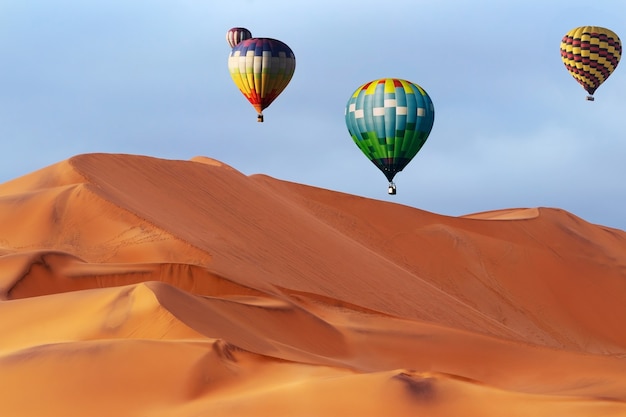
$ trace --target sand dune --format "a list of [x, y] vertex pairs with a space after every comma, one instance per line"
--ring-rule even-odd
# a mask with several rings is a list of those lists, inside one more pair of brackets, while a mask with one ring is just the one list
[[90, 154], [77, 156], [0, 185], [0, 416], [391, 416], [626, 416], [626, 306], [626, 232], [589, 223], [563, 210], [552, 208], [519, 208], [449, 217], [408, 207], [283, 181], [263, 175], [246, 176], [222, 162], [204, 157], [178, 161], [123, 154]]

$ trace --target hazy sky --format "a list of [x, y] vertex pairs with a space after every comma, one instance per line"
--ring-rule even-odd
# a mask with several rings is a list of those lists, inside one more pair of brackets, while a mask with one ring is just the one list
[[[0, 155], [0, 183], [80, 154], [96, 152], [140, 154], [162, 158], [187, 160], [198, 155], [215, 158], [246, 174], [262, 173], [285, 180], [406, 205], [448, 216], [515, 207], [554, 207], [564, 209], [588, 221], [626, 230], [626, 132], [626, 62], [595, 92], [596, 102], [585, 101], [586, 93], [565, 70], [558, 53], [562, 36], [575, 26], [592, 25], [609, 27], [626, 41], [626, 4], [623, 0], [429, 1], [412, 0], [360, 1], [322, 0], [303, 1], [283, 0], [1, 0], [0, 7], [0, 135], [3, 145]], [[384, 77], [404, 78], [423, 86], [435, 105], [435, 124], [426, 144], [408, 167], [395, 177], [399, 194], [388, 197], [386, 177], [356, 148], [345, 127], [344, 108], [352, 92], [362, 83]], [[232, 26], [245, 26], [254, 36], [278, 38], [289, 45], [297, 57], [296, 73], [284, 93], [265, 111], [265, 123], [257, 123], [255, 111], [233, 84], [227, 69], [228, 47], [224, 34]]]

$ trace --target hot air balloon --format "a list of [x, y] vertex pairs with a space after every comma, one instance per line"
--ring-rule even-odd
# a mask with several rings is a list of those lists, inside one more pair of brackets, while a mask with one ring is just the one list
[[231, 48], [235, 47], [239, 43], [244, 40], [252, 38], [251, 32], [247, 29], [242, 27], [235, 27], [228, 30], [226, 34], [226, 39]]
[[620, 39], [615, 33], [608, 29], [595, 26], [583, 26], [570, 30], [563, 38], [560, 45], [561, 58], [566, 68], [579, 84], [589, 93], [587, 100], [594, 101], [593, 95], [597, 88], [610, 76], [617, 66], [621, 57], [622, 48]]
[[394, 176], [406, 166], [424, 145], [431, 131], [434, 121], [434, 106], [426, 91], [418, 85], [405, 80], [393, 78], [382, 78], [364, 84], [357, 89], [348, 101], [345, 111], [345, 120], [349, 133], [356, 144], [371, 162], [380, 169], [389, 181], [388, 194], [396, 194], [396, 187], [393, 181]]
[[295, 56], [291, 49], [284, 43], [278, 40], [269, 38], [251, 38], [241, 42], [232, 49], [228, 61], [229, 72], [235, 84], [258, 112], [257, 121], [263, 122], [263, 116], [262, 111], [270, 105], [286, 87], [290, 81], [295, 71]]

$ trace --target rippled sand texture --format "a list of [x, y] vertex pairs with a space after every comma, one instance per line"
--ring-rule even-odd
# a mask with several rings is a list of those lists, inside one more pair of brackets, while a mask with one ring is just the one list
[[183, 162], [122, 154], [83, 154], [0, 185], [0, 415], [7, 417], [216, 416], [533, 416], [626, 417], [626, 232], [589, 223], [561, 209], [520, 208], [456, 217], [443, 216], [413, 208], [278, 180], [264, 175], [247, 176], [218, 161], [202, 157]]

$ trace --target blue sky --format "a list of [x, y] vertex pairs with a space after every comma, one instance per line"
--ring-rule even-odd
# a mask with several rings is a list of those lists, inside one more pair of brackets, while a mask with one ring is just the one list
[[[625, 134], [626, 102], [626, 63], [621, 63], [611, 77], [597, 90], [595, 103], [585, 101], [586, 93], [564, 69], [559, 54], [560, 39], [572, 28], [585, 25], [607, 26], [626, 41], [626, 3], [621, 0], [451, 1], [389, 0], [385, 1], [197, 0], [3, 0], [0, 4], [0, 130], [3, 146], [0, 156], [0, 183], [77, 155], [94, 152], [127, 153], [186, 160], [201, 155], [217, 159], [246, 174], [264, 173], [276, 178], [405, 205], [449, 216], [516, 207], [557, 207], [591, 222], [626, 230]], [[409, 166], [395, 177], [399, 194], [388, 197], [386, 179], [352, 142], [344, 122], [344, 106], [357, 86], [381, 77], [399, 77], [417, 83], [428, 92], [435, 106], [435, 123], [427, 143]], [[245, 26], [254, 36], [278, 38], [289, 45], [297, 57], [296, 73], [284, 93], [265, 111], [265, 123], [257, 123], [255, 111], [236, 88], [228, 74], [226, 32], [232, 26]]]

